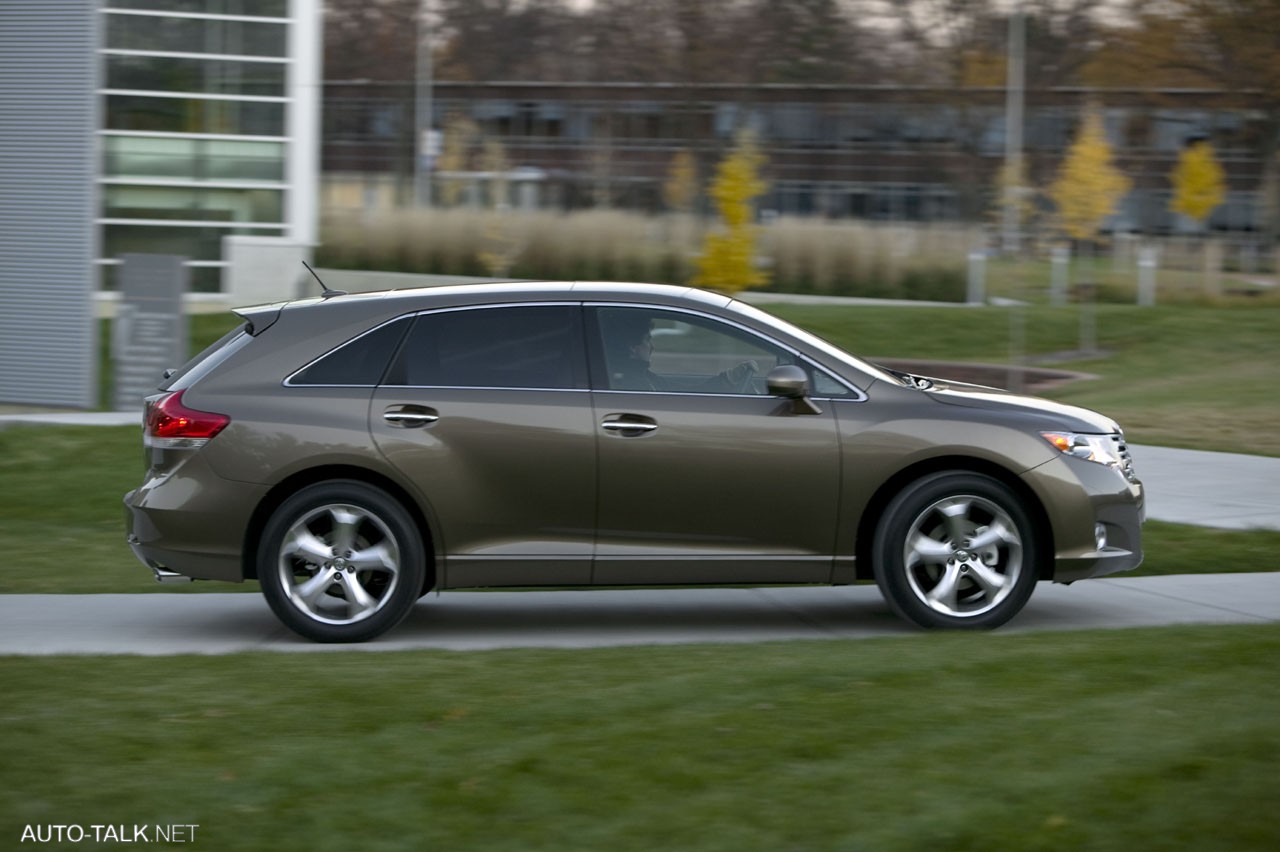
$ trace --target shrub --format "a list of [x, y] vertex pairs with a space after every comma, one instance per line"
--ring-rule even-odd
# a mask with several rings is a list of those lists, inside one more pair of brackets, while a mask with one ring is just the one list
[[[453, 208], [385, 211], [373, 214], [328, 214], [324, 219], [317, 263], [333, 267], [434, 274], [512, 277], [551, 280], [604, 280], [688, 283], [706, 228], [700, 220], [685, 214], [651, 216], [611, 209], [567, 213]], [[967, 252], [981, 240], [977, 228], [946, 226], [910, 226], [783, 217], [760, 227], [759, 263], [768, 267], [774, 291], [833, 295], [961, 301], [964, 296]]]

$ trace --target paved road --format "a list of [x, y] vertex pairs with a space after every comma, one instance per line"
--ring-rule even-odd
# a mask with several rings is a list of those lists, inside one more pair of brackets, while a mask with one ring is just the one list
[[[379, 640], [359, 645], [317, 645], [299, 639], [281, 627], [258, 594], [197, 594], [31, 595], [0, 596], [0, 655], [105, 654], [160, 655], [344, 650], [383, 651], [426, 649], [469, 651], [503, 648], [569, 648], [723, 642], [737, 643], [803, 639], [859, 639], [886, 636], [923, 635], [892, 615], [873, 586], [736, 589], [627, 590], [514, 592], [448, 592], [422, 600], [402, 625]], [[1272, 623], [1280, 620], [1280, 573], [1266, 573], [1093, 580], [1066, 587], [1041, 583], [1024, 611], [999, 632], [1012, 633], [1188, 624]]]

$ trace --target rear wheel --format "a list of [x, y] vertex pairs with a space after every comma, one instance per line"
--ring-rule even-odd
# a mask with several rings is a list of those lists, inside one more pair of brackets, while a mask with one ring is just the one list
[[393, 498], [377, 488], [358, 481], [336, 480], [305, 487], [282, 503], [265, 527], [258, 554], [258, 574], [263, 593], [272, 610], [289, 628], [306, 638], [321, 642], [361, 642], [375, 637], [395, 626], [407, 615], [424, 588], [425, 558], [421, 535], [408, 512]]
[[890, 607], [902, 617], [924, 628], [996, 628], [1017, 614], [1029, 599], [1038, 578], [1039, 548], [1035, 527], [1013, 491], [992, 477], [956, 471], [931, 475], [909, 485], [891, 501], [876, 528], [873, 558], [876, 581]]

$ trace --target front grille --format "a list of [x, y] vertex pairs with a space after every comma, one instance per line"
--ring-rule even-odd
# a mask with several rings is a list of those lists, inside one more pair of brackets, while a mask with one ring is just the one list
[[1122, 434], [1113, 434], [1111, 438], [1116, 447], [1117, 455], [1121, 462], [1121, 470], [1129, 481], [1136, 482], [1137, 480], [1132, 457]]

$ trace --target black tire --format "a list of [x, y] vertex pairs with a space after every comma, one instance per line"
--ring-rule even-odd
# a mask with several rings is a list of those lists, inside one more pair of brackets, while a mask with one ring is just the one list
[[331, 643], [368, 641], [397, 625], [409, 613], [424, 588], [426, 563], [422, 537], [411, 516], [398, 501], [376, 487], [355, 480], [334, 480], [305, 487], [284, 501], [273, 513], [264, 530], [257, 554], [258, 575], [263, 594], [276, 616], [293, 631], [312, 641]]
[[953, 471], [929, 475], [907, 486], [888, 504], [876, 527], [872, 556], [876, 581], [889, 606], [904, 619], [923, 628], [990, 629], [1005, 623], [1021, 610], [1032, 593], [1038, 579], [1041, 553], [1036, 529], [1016, 494], [1000, 481], [981, 474]]

